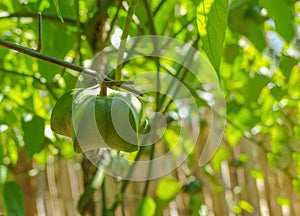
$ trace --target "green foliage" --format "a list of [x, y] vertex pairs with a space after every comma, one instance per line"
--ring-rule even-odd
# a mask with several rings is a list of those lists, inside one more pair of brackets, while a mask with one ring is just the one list
[[[201, 133], [196, 149], [190, 133], [179, 134], [182, 126], [176, 117], [180, 116], [180, 110], [171, 102], [165, 112], [170, 120], [161, 141], [162, 149], [155, 149], [155, 156], [169, 150], [175, 158], [185, 151], [189, 156], [180, 169], [173, 173], [178, 179], [169, 177], [161, 178], [155, 190], [155, 195], [140, 198], [136, 215], [163, 215], [170, 202], [183, 195], [189, 201], [186, 212], [190, 215], [196, 215], [207, 210], [204, 187], [219, 195], [226, 192], [222, 178], [224, 165], [228, 165], [231, 173], [246, 167], [253, 181], [266, 178], [266, 170], [282, 174], [289, 178], [295, 193], [300, 193], [300, 81], [299, 56], [300, 48], [298, 35], [300, 6], [299, 1], [285, 0], [229, 0], [170, 0], [166, 1], [154, 0], [152, 1], [139, 1], [133, 16], [126, 28], [130, 37], [157, 33], [193, 44], [201, 53], [205, 54], [218, 74], [226, 99], [227, 121], [223, 143], [209, 163], [202, 168], [197, 166], [199, 151], [205, 142], [203, 138], [210, 124], [209, 116], [210, 104], [201, 96], [205, 86], [197, 82], [194, 75], [177, 63], [163, 58], [159, 59], [159, 71], [179, 79], [190, 91], [201, 114], [199, 121], [195, 122], [192, 113], [189, 117], [191, 127], [200, 125]], [[3, 186], [2, 199], [8, 215], [25, 215], [24, 196], [19, 185], [11, 180], [23, 173], [14, 173], [14, 166], [19, 165], [19, 154], [25, 150], [29, 161], [44, 169], [50, 156], [56, 158], [74, 158], [73, 143], [58, 134], [74, 138], [70, 119], [71, 113], [70, 96], [67, 101], [61, 102], [66, 92], [72, 92], [79, 77], [79, 73], [66, 68], [12, 51], [0, 46], [0, 182]], [[55, 0], [27, 1], [1, 0], [0, 5], [0, 39], [33, 49], [37, 49], [38, 39], [36, 14], [42, 12], [42, 53], [74, 64], [88, 67], [94, 56], [99, 50], [116, 42], [121, 36], [132, 1], [123, 1], [123, 5], [116, 1], [105, 0], [98, 4], [96, 0], [61, 1]], [[129, 79], [146, 71], [156, 71], [158, 66], [154, 59], [141, 57], [127, 61], [122, 70], [122, 79]], [[169, 98], [153, 93], [149, 93], [149, 101], [141, 99], [143, 118], [152, 110], [167, 106]], [[240, 200], [235, 196], [233, 200], [225, 200], [232, 212], [238, 214], [246, 212], [252, 214], [257, 211], [249, 200]], [[91, 202], [96, 188], [87, 187], [80, 200], [80, 211], [84, 211], [86, 205]], [[127, 181], [121, 181], [122, 191], [118, 193], [113, 203], [118, 207], [124, 197]], [[278, 195], [275, 199], [280, 206], [291, 206], [291, 198]], [[136, 151], [143, 157], [150, 157], [151, 147], [145, 147]], [[116, 62], [107, 61], [106, 68], [113, 68]], [[244, 188], [240, 185], [235, 186], [241, 190], [232, 196], [239, 195]], [[106, 208], [107, 212], [113, 216], [115, 209]], [[53, 119], [61, 124], [57, 127], [53, 127]], [[59, 134], [49, 132], [50, 126]], [[146, 124], [145, 120], [141, 125], [141, 130]], [[161, 88], [170, 88], [162, 83]], [[205, 179], [209, 180], [209, 185], [205, 185]], [[100, 107], [106, 105], [99, 102]], [[175, 145], [178, 141], [183, 145]], [[55, 110], [61, 105], [60, 111]], [[133, 161], [135, 154], [130, 156]], [[252, 167], [253, 159], [256, 165]]]
[[[288, 1], [283, 1], [261, 0], [260, 2], [263, 7], [268, 11], [268, 15], [274, 20], [275, 24], [276, 31], [288, 42], [289, 42], [295, 37], [296, 29], [295, 23], [294, 20], [294, 13], [295, 15], [293, 3]], [[274, 3], [276, 3], [276, 5], [274, 8]]]
[[180, 186], [178, 182], [174, 179], [169, 177], [166, 177], [161, 179], [156, 189], [156, 194], [157, 198], [163, 201], [169, 202], [173, 199], [175, 198], [180, 189]]
[[225, 36], [226, 30], [228, 13], [228, 9], [229, 5], [227, 0], [202, 0], [197, 7], [197, 15], [198, 27], [201, 38], [203, 42], [204, 49], [216, 71], [218, 72], [223, 49], [223, 44]]
[[260, 14], [261, 8], [257, 1], [233, 1], [230, 8], [229, 19], [229, 24], [230, 28], [237, 32], [246, 36], [248, 40], [250, 40], [253, 44], [259, 51], [263, 51], [267, 44], [266, 43], [265, 32], [263, 24], [266, 17]]
[[58, 16], [62, 22], [64, 22], [63, 19], [60, 9], [58, 0], [53, 0], [53, 2], [55, 6], [57, 13]]
[[162, 215], [164, 209], [166, 208], [170, 201], [172, 201], [180, 191], [181, 187], [177, 180], [173, 178], [169, 177], [163, 177], [159, 182], [156, 188], [156, 192], [155, 192], [157, 199], [157, 207], [155, 216], [156, 215]]
[[6, 182], [4, 185], [3, 190], [3, 194], [7, 215], [10, 215], [21, 216], [25, 215], [25, 209], [24, 196], [21, 187], [15, 182]]
[[244, 200], [242, 200], [239, 202], [239, 206], [242, 207], [240, 208], [250, 213], [253, 213], [254, 209], [252, 205], [248, 202]]
[[137, 215], [142, 216], [154, 216], [155, 214], [156, 209], [156, 205], [154, 201], [151, 197], [144, 197], [139, 206], [137, 210]]
[[278, 196], [276, 200], [277, 200], [277, 203], [281, 206], [288, 206], [286, 207], [290, 206], [290, 202], [288, 198], [283, 196]]
[[25, 147], [28, 157], [32, 157], [34, 153], [36, 153], [40, 151], [45, 141], [44, 132], [45, 124], [43, 119], [37, 116], [34, 116], [30, 119], [25, 118], [30, 116], [27, 116], [23, 119], [22, 124], [22, 128], [24, 133], [24, 137]]

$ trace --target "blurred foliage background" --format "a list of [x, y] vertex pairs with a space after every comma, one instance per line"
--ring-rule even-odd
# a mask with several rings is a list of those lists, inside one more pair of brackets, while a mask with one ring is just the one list
[[[229, 3], [224, 0], [142, 0], [137, 2], [129, 27], [129, 36], [156, 34], [172, 37], [193, 45], [208, 58], [218, 74], [226, 98], [227, 108], [226, 127], [222, 144], [208, 164], [200, 168], [197, 162], [209, 131], [210, 107], [204, 96], [196, 92], [203, 90], [201, 83], [197, 83], [191, 74], [187, 73], [182, 79], [193, 95], [199, 107], [201, 131], [198, 143], [186, 162], [167, 176], [147, 182], [126, 182], [107, 176], [101, 185], [92, 184], [100, 175], [83, 155], [75, 154], [70, 141], [52, 132], [49, 125], [51, 111], [58, 98], [66, 92], [74, 88], [80, 73], [0, 47], [0, 182], [1, 188], [0, 211], [5, 215], [190, 215], [296, 215], [300, 210], [300, 69], [299, 61], [300, 41], [300, 2], [295, 0], [233, 0]], [[90, 0], [59, 1], [55, 0], [0, 0], [0, 39], [34, 49], [38, 47], [37, 13], [42, 12], [42, 53], [88, 68], [94, 55], [120, 38], [124, 30], [129, 10], [133, 8], [136, 1]], [[124, 65], [122, 78], [127, 79], [145, 70], [156, 71], [155, 59], [145, 59]], [[170, 125], [164, 141], [167, 145], [153, 150], [157, 156], [172, 147], [174, 133], [179, 129], [175, 121]], [[160, 71], [179, 77], [186, 73], [177, 63], [161, 60]], [[169, 112], [179, 113], [175, 106], [169, 106]], [[149, 158], [149, 152], [145, 151], [142, 157]]]

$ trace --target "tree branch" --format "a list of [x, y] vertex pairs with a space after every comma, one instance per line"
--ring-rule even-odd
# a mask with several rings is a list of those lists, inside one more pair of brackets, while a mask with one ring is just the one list
[[[94, 70], [86, 68], [61, 60], [54, 57], [43, 54], [35, 50], [18, 45], [8, 41], [0, 40], [0, 45], [9, 49], [14, 50], [19, 52], [33, 57], [39, 59], [67, 68], [89, 75], [101, 80], [104, 84], [112, 85], [113, 80], [107, 77], [104, 73], [98, 72]], [[119, 86], [120, 88], [128, 91], [132, 93], [136, 94], [140, 96], [144, 95], [140, 92], [136, 90], [126, 86], [121, 85], [123, 86]], [[126, 82], [123, 84], [127, 84]]]

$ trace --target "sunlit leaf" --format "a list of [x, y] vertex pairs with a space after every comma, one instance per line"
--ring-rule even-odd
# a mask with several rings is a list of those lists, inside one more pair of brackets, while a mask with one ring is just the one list
[[251, 172], [251, 176], [255, 179], [264, 179], [264, 175], [265, 175], [263, 171], [258, 169], [252, 169]]
[[225, 37], [229, 5], [227, 0], [203, 0], [197, 7], [197, 13], [198, 29], [201, 36], [201, 40], [203, 41], [204, 48], [212, 64], [217, 72], [219, 71], [220, 62], [221, 56], [223, 52], [223, 43]]
[[221, 170], [221, 166], [223, 161], [227, 160], [230, 155], [230, 153], [228, 149], [224, 147], [220, 147], [216, 152], [213, 157], [211, 162], [214, 169], [214, 170], [219, 171]]
[[5, 182], [7, 177], [8, 171], [8, 167], [3, 165], [0, 165], [0, 183], [2, 186]]
[[53, 0], [53, 2], [55, 6], [57, 14], [61, 21], [64, 22], [61, 12], [59, 4], [59, 1], [57, 0]]
[[178, 193], [179, 192], [181, 187], [177, 180], [173, 179], [175, 178], [166, 177], [164, 178], [162, 178], [158, 184], [156, 190], [156, 196], [160, 199], [164, 201], [170, 201], [175, 198]]
[[290, 202], [289, 198], [282, 196], [278, 196], [276, 199], [277, 203], [281, 206], [285, 206], [289, 207], [290, 206]]
[[252, 213], [254, 211], [254, 207], [248, 202], [244, 200], [242, 200], [239, 202], [239, 206], [242, 207], [240, 208], [250, 213]]
[[240, 140], [242, 138], [243, 134], [240, 130], [237, 129], [233, 126], [229, 125], [228, 128], [227, 126], [225, 132], [227, 140], [231, 146], [235, 146]]
[[252, 102], [256, 103], [260, 93], [261, 93], [261, 90], [266, 86], [269, 81], [269, 79], [265, 76], [256, 74], [254, 78], [250, 79], [242, 89], [241, 91], [244, 97], [246, 104], [250, 104]]
[[151, 197], [144, 197], [138, 208], [137, 213], [137, 215], [142, 216], [153, 216], [155, 215], [156, 205], [154, 201]]

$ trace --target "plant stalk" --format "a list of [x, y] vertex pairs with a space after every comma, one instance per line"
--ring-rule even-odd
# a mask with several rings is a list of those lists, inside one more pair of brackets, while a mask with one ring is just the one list
[[132, 3], [129, 8], [125, 24], [123, 32], [121, 38], [121, 42], [118, 54], [118, 62], [115, 74], [115, 77], [114, 77], [116, 80], [121, 79], [121, 72], [123, 65], [123, 58], [125, 50], [126, 40], [129, 34], [130, 26], [134, 12], [138, 2], [138, 0], [132, 0]]

